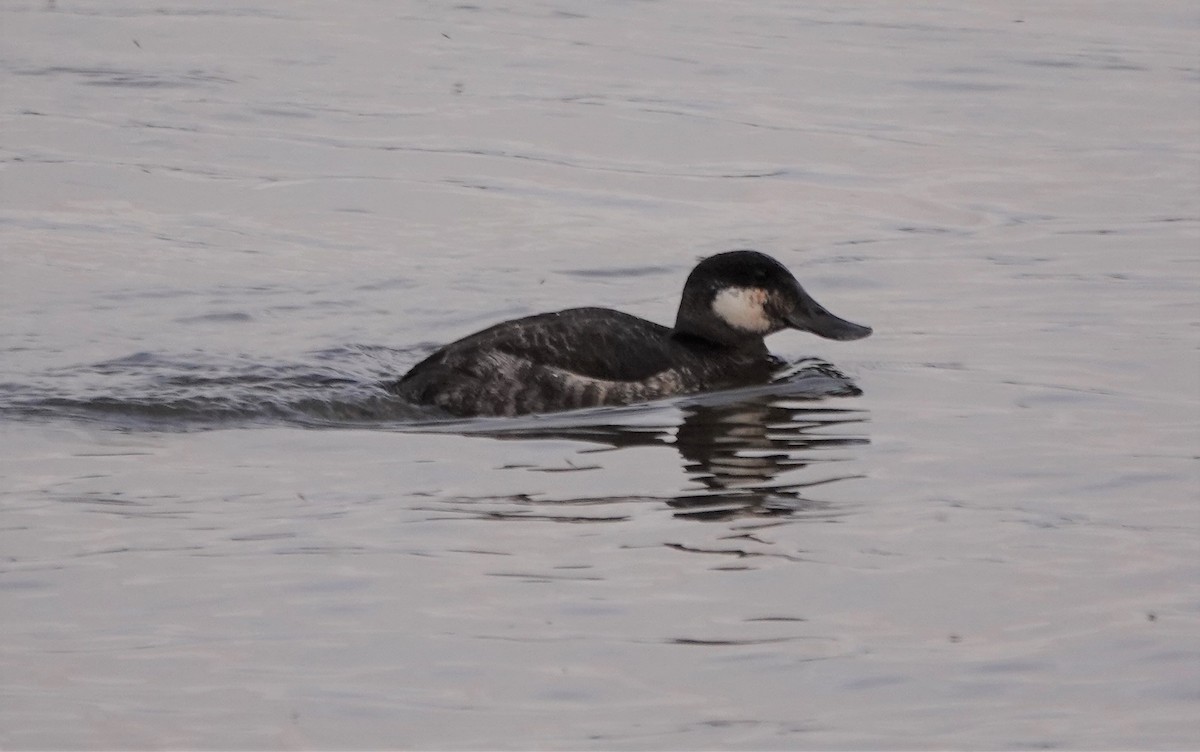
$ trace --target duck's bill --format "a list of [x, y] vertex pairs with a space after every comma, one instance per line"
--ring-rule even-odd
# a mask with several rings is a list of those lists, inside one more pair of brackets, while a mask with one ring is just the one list
[[871, 327], [856, 324], [833, 315], [806, 295], [803, 303], [795, 308], [785, 319], [792, 328], [810, 332], [822, 337], [835, 340], [856, 340], [869, 336], [873, 331]]

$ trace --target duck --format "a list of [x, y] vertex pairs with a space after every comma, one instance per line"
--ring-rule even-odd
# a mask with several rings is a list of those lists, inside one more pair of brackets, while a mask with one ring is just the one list
[[506, 417], [605, 406], [625, 405], [688, 394], [766, 383], [785, 363], [768, 351], [763, 338], [787, 328], [804, 331], [832, 340], [856, 340], [869, 336], [873, 329], [835, 316], [815, 301], [783, 264], [766, 254], [752, 250], [734, 250], [703, 258], [686, 277], [674, 325], [670, 327], [610, 308], [581, 307], [507, 320], [441, 347], [386, 388], [408, 403], [436, 408], [455, 417]]

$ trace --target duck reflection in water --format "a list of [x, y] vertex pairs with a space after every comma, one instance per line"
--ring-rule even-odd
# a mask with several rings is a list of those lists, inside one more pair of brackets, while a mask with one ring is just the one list
[[[595, 442], [616, 448], [673, 445], [683, 461], [683, 469], [698, 488], [663, 499], [679, 516], [702, 520], [723, 520], [738, 517], [795, 515], [825, 517], [836, 513], [828, 503], [808, 497], [808, 489], [863, 476], [829, 471], [848, 458], [843, 454], [832, 455], [828, 450], [870, 443], [860, 428], [869, 419], [865, 410], [831, 407], [821, 398], [861, 394], [851, 380], [825, 362], [811, 360], [802, 362], [787, 381], [766, 386], [690, 397], [676, 404], [682, 415], [668, 425], [602, 423], [579, 416], [559, 416], [548, 425], [514, 424], [495, 431], [493, 426], [475, 432], [502, 438], [557, 438]], [[597, 411], [591, 418], [601, 418], [607, 411]]]
[[814, 458], [812, 450], [868, 443], [866, 438], [822, 434], [831, 427], [866, 421], [864, 412], [855, 410], [801, 408], [759, 397], [739, 404], [719, 406], [693, 406], [685, 409], [685, 417], [677, 432], [675, 446], [686, 462], [685, 469], [705, 490], [672, 498], [666, 502], [688, 516], [721, 520], [732, 516], [814, 514], [829, 511], [829, 504], [806, 497], [809, 488], [861, 476], [853, 474], [825, 474], [814, 480], [777, 482], [782, 475], [808, 468], [828, 468], [829, 457]]

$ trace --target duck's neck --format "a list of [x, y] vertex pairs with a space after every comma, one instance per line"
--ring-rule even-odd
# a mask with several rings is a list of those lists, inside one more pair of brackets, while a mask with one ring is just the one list
[[710, 306], [697, 304], [685, 297], [680, 306], [672, 333], [672, 337], [680, 341], [700, 340], [712, 347], [727, 348], [740, 351], [744, 350], [752, 352], [765, 351], [765, 345], [762, 337], [742, 331], [736, 330], [713, 312]]
[[690, 349], [723, 351], [745, 355], [760, 356], [769, 354], [763, 338], [743, 335], [735, 332], [727, 326], [710, 328], [691, 325], [681, 326], [678, 321], [669, 334], [673, 340]]

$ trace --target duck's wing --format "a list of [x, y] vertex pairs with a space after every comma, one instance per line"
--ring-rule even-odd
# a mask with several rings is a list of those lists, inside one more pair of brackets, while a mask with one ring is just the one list
[[446, 346], [412, 369], [405, 379], [424, 369], [440, 367], [476, 375], [500, 354], [530, 368], [541, 368], [590, 379], [631, 382], [642, 381], [670, 369], [673, 364], [670, 331], [667, 327], [615, 310], [599, 308], [576, 308], [509, 321], [491, 327]]
[[434, 405], [460, 416], [510, 415], [635, 402], [676, 393], [682, 388], [673, 368], [678, 351], [666, 327], [609, 309], [584, 308], [508, 321], [449, 344], [426, 358], [388, 388], [402, 397], [416, 403]]

